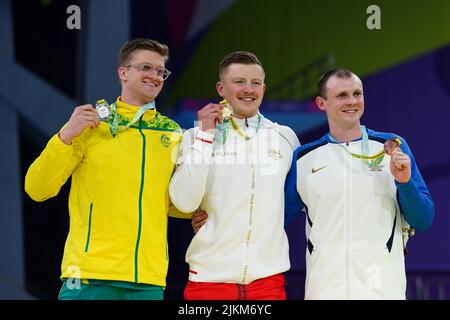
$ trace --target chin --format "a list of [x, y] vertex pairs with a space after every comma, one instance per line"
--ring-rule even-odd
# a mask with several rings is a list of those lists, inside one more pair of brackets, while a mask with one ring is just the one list
[[153, 94], [148, 94], [144, 95], [144, 97], [146, 101], [150, 101], [155, 100], [157, 96], [159, 93], [160, 92]]

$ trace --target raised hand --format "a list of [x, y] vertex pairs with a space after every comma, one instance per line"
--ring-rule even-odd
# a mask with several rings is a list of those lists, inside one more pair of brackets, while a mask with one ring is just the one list
[[197, 116], [199, 123], [199, 129], [202, 131], [207, 132], [214, 135], [215, 130], [216, 122], [222, 123], [222, 111], [223, 105], [210, 103], [197, 112]]
[[411, 174], [411, 161], [408, 155], [401, 151], [400, 147], [398, 147], [393, 150], [391, 154], [390, 169], [392, 174], [398, 183], [406, 183], [410, 180]]
[[87, 126], [92, 128], [96, 127], [100, 124], [100, 120], [98, 119], [98, 115], [94, 108], [91, 104], [86, 104], [75, 108], [66, 126], [59, 132], [59, 137], [65, 144], [70, 145], [73, 139], [79, 135]]

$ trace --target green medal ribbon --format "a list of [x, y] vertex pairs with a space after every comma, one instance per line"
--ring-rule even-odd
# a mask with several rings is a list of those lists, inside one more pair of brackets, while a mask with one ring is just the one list
[[[217, 126], [221, 129], [222, 129], [222, 144], [225, 144], [229, 127], [231, 126], [240, 136], [246, 140], [248, 140], [251, 138], [249, 135], [242, 131], [242, 130], [236, 122], [232, 113], [232, 109], [233, 110], [231, 106], [226, 99], [223, 100], [219, 102], [219, 103], [224, 106], [224, 110], [226, 108], [230, 110], [229, 113], [227, 112], [222, 111], [223, 120], [222, 123]], [[253, 135], [256, 135], [261, 125], [261, 121], [263, 117], [259, 112], [258, 114], [258, 122], [255, 130], [255, 134]]]
[[[384, 153], [385, 155], [384, 149], [375, 155], [369, 156], [369, 149], [368, 134], [365, 126], [361, 125], [360, 126], [362, 134], [361, 148], [362, 154], [356, 154], [351, 152], [343, 146], [346, 151], [354, 158], [363, 160], [366, 165], [371, 169], [375, 170], [380, 168], [380, 165], [384, 158]], [[329, 134], [330, 140], [334, 142], [340, 143], [335, 139]]]
[[118, 134], [119, 132], [124, 130], [128, 128], [138, 121], [141, 116], [148, 110], [156, 108], [155, 107], [155, 103], [156, 102], [152, 101], [140, 107], [136, 113], [133, 119], [126, 124], [125, 126], [118, 125], [117, 108], [116, 103], [113, 103], [112, 106], [114, 116], [113, 120], [108, 122], [111, 132], [114, 136]]
[[384, 149], [378, 153], [372, 156], [369, 156], [369, 151], [368, 134], [366, 129], [364, 125], [360, 125], [360, 126], [362, 133], [362, 154], [361, 158], [368, 167], [372, 169], [376, 169], [380, 168], [380, 165], [384, 158]]

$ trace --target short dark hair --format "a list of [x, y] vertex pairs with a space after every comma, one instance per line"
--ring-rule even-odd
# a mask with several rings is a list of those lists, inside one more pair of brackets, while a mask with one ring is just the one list
[[221, 78], [224, 72], [228, 66], [235, 63], [242, 64], [250, 65], [251, 64], [256, 64], [260, 66], [263, 70], [263, 75], [264, 73], [264, 69], [262, 65], [262, 64], [258, 58], [254, 53], [247, 51], [237, 51], [230, 53], [225, 56], [220, 63], [219, 68], [219, 78]]
[[326, 85], [328, 80], [333, 76], [335, 76], [342, 79], [346, 79], [350, 78], [355, 75], [353, 72], [347, 69], [340, 68], [336, 68], [329, 71], [322, 75], [319, 79], [317, 84], [318, 94], [320, 96], [325, 99], [327, 98], [326, 95]]
[[119, 57], [119, 67], [127, 65], [132, 56], [135, 51], [142, 50], [147, 50], [155, 52], [159, 54], [164, 57], [165, 63], [169, 57], [169, 51], [168, 46], [164, 44], [154, 40], [142, 38], [137, 38], [124, 44], [120, 50]]

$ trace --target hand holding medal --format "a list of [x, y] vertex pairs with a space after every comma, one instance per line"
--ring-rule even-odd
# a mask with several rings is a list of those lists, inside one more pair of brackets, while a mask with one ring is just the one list
[[390, 169], [392, 174], [398, 183], [406, 183], [410, 180], [411, 174], [411, 162], [409, 156], [401, 151], [400, 147], [401, 141], [397, 138], [386, 140], [384, 148], [386, 154], [391, 156], [390, 163]]
[[222, 110], [226, 108], [221, 104], [216, 104], [210, 103], [198, 111], [197, 117], [199, 128], [202, 131], [214, 134], [215, 128], [217, 122], [222, 123], [223, 119], [223, 112]]
[[91, 104], [87, 104], [75, 108], [68, 122], [61, 131], [60, 131], [58, 135], [62, 142], [68, 145], [70, 145], [75, 137], [79, 136], [86, 127], [90, 127], [93, 128], [97, 127], [100, 123], [97, 113], [94, 108]]

